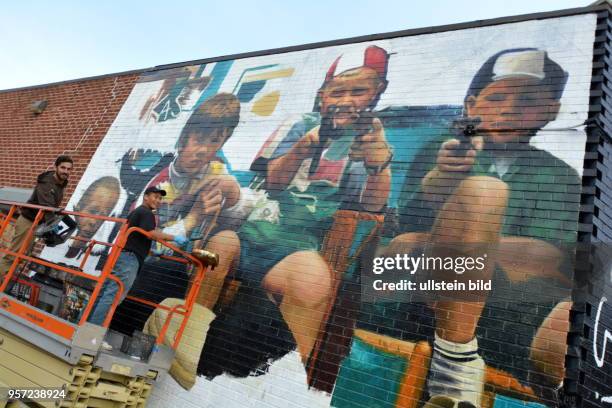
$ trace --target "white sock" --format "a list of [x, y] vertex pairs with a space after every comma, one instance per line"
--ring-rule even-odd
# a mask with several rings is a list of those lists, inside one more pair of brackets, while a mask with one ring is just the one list
[[435, 335], [433, 357], [431, 362], [427, 385], [430, 396], [441, 395], [447, 396], [458, 401], [467, 401], [478, 407], [480, 406], [484, 385], [485, 362], [478, 354], [478, 344], [476, 338], [465, 344], [448, 341], [441, 338]]

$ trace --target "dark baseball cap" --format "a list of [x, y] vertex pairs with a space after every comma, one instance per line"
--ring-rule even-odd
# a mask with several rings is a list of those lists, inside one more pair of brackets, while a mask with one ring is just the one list
[[166, 191], [162, 189], [160, 189], [154, 186], [150, 187], [149, 186], [146, 190], [145, 188], [144, 195], [146, 195], [152, 193], [159, 193], [162, 197], [166, 196]]

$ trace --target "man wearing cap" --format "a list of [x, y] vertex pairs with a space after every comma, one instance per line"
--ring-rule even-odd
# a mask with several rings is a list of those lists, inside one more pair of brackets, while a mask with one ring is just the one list
[[[166, 191], [154, 187], [150, 187], [145, 190], [142, 205], [130, 212], [127, 217], [128, 227], [137, 227], [151, 233], [151, 239], [138, 232], [134, 232], [130, 234], [112, 272], [116, 276], [124, 283], [124, 290], [121, 296], [121, 302], [126, 297], [136, 278], [151, 248], [152, 239], [157, 240], [174, 241], [179, 247], [187, 244], [187, 238], [180, 235], [176, 236], [164, 233], [156, 229], [157, 225], [155, 212], [161, 202], [162, 198], [166, 195]], [[117, 283], [107, 279], [99, 294], [94, 307], [89, 318], [89, 322], [99, 325], [103, 323], [118, 290]]]
[[[405, 186], [401, 226], [413, 232], [400, 235], [391, 242], [386, 254], [407, 253], [428, 242], [433, 251], [446, 245], [460, 251], [461, 243], [468, 243], [464, 255], [473, 255], [468, 248], [470, 243], [494, 245], [499, 249], [476, 278], [493, 281], [493, 289], [488, 295], [488, 301], [447, 301], [435, 303], [432, 308], [435, 319], [434, 349], [428, 381], [428, 392], [437, 403], [463, 402], [464, 406], [480, 406], [486, 365], [511, 373], [523, 384], [533, 379], [532, 370], [547, 369], [547, 379], [541, 385], [556, 387], [562, 381], [564, 352], [547, 353], [545, 349], [534, 350], [538, 330], [550, 310], [544, 307], [531, 307], [529, 319], [508, 321], [514, 335], [520, 336], [520, 343], [533, 345], [513, 348], [511, 353], [504, 349], [498, 350], [494, 335], [509, 312], [524, 313], [526, 305], [519, 300], [531, 291], [531, 301], [538, 301], [533, 294], [533, 287], [552, 287], [550, 282], [567, 280], [561, 271], [563, 256], [558, 244], [575, 242], [581, 182], [575, 170], [552, 154], [531, 145], [530, 140], [541, 129], [556, 118], [560, 108], [560, 101], [568, 74], [541, 49], [525, 48], [501, 51], [489, 58], [474, 76], [464, 100], [464, 123], [474, 123], [477, 136], [462, 146], [457, 136], [450, 135], [426, 148], [414, 163], [432, 163], [417, 190], [409, 195], [410, 186]], [[503, 310], [491, 303], [505, 291], [518, 301], [505, 303]], [[435, 150], [438, 155], [433, 161], [431, 155]], [[426, 216], [422, 209], [430, 209]], [[419, 208], [419, 214], [410, 211]]]
[[[245, 223], [237, 232], [223, 231], [212, 238], [207, 248], [220, 254], [220, 265], [214, 270], [221, 278], [233, 271], [235, 278], [241, 281], [240, 290], [230, 305], [211, 325], [200, 362], [199, 373], [213, 377], [225, 371], [237, 376], [245, 376], [297, 346], [304, 363], [308, 360], [331, 296], [331, 270], [319, 253], [325, 233], [330, 229], [334, 213], [341, 208], [378, 212], [386, 205], [390, 184], [390, 163], [393, 157], [381, 122], [372, 111], [387, 86], [388, 53], [378, 46], [369, 46], [362, 52], [342, 55], [332, 63], [318, 92], [313, 112], [284, 124], [275, 132], [276, 138], [265, 145], [251, 168], [256, 171], [265, 171], [265, 186], [269, 200], [256, 206]], [[215, 305], [220, 287], [211, 285], [201, 291], [197, 302], [211, 308]]]

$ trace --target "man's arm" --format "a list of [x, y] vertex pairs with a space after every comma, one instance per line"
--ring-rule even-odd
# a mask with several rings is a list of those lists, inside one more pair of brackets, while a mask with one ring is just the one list
[[175, 240], [176, 237], [173, 235], [165, 233], [158, 229], [155, 230], [151, 231], [150, 230], [151, 237], [152, 239], [157, 240], [171, 241]]
[[[51, 185], [47, 183], [38, 183], [34, 190], [34, 195], [37, 205], [51, 207], [58, 207], [61, 203], [62, 198], [62, 194], [58, 194], [58, 189], [61, 187], [57, 186]], [[49, 212], [44, 215], [44, 220], [48, 221], [53, 218], [54, 214]]]
[[[146, 230], [147, 227], [143, 228], [143, 215], [139, 208], [128, 215], [128, 227], [135, 227], [142, 228]], [[151, 234], [151, 238], [155, 240], [161, 240], [172, 241], [176, 239], [176, 236], [169, 234], [165, 233], [158, 229], [154, 229], [147, 231]]]

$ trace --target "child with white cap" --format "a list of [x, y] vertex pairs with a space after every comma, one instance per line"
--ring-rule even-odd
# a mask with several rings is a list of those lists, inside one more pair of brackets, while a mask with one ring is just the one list
[[[428, 146], [416, 163], [432, 163], [418, 189], [400, 211], [400, 225], [413, 232], [396, 236], [387, 250], [388, 254], [405, 253], [425, 242], [435, 245], [482, 243], [497, 245], [501, 254], [477, 276], [484, 281], [492, 279], [494, 284], [489, 300], [495, 295], [495, 281], [509, 282], [511, 293], [524, 294], [537, 280], [554, 278], [563, 279], [559, 270], [563, 256], [557, 246], [546, 241], [575, 242], [579, 200], [580, 180], [575, 170], [552, 154], [531, 145], [530, 139], [557, 116], [568, 75], [545, 51], [532, 48], [504, 50], [490, 57], [475, 74], [464, 99], [464, 122], [475, 124], [476, 136], [466, 143], [455, 136], [446, 136], [443, 141]], [[528, 346], [514, 347], [510, 354], [504, 350], [492, 350], [488, 332], [499, 330], [500, 322], [480, 316], [495, 317], [496, 309], [483, 299], [477, 301], [445, 301], [432, 304], [435, 319], [434, 350], [427, 387], [433, 406], [479, 407], [481, 403], [486, 365], [498, 365], [525, 383], [534, 363]], [[521, 342], [534, 338], [548, 311], [540, 307], [530, 323], [515, 322], [522, 338]], [[517, 266], [514, 259], [505, 259], [503, 252], [516, 253], [517, 248], [523, 248], [525, 260]], [[519, 310], [521, 302], [509, 302], [505, 311]], [[553, 381], [562, 381], [563, 355], [559, 355], [561, 370]], [[488, 350], [479, 350], [479, 339], [487, 340]], [[418, 215], [410, 213], [413, 208], [427, 209], [429, 216], [420, 211]], [[431, 155], [432, 151], [438, 151], [434, 164]], [[543, 264], [542, 259], [554, 260]]]

